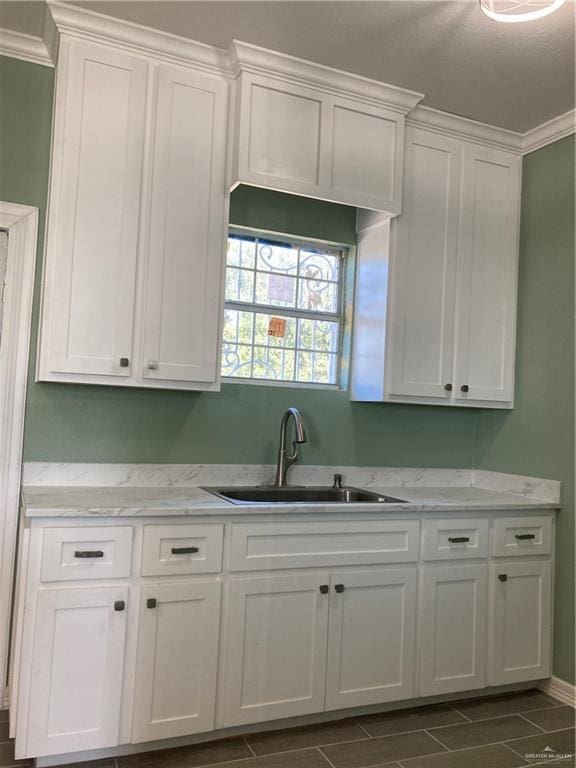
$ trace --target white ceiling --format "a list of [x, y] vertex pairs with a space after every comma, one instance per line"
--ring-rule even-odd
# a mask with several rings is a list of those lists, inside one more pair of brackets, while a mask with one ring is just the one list
[[[522, 24], [499, 24], [483, 16], [477, 0], [304, 0], [210, 1], [139, 0], [73, 1], [83, 7], [222, 47], [234, 38], [425, 93], [424, 104], [517, 131], [526, 131], [574, 107], [576, 2], [569, 0], [558, 12], [544, 19]], [[31, 2], [0, 2], [0, 25], [38, 35], [42, 26], [42, 3]]]

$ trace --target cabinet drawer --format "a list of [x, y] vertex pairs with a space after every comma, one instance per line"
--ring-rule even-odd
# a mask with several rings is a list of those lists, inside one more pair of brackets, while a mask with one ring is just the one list
[[551, 541], [552, 521], [550, 517], [517, 517], [499, 519], [495, 521], [493, 543], [493, 555], [497, 557], [536, 555], [549, 554], [551, 550]]
[[218, 524], [210, 525], [186, 524], [182, 525], [149, 525], [144, 527], [144, 536], [141, 573], [145, 576], [155, 576], [185, 574], [212, 573], [221, 571], [223, 534], [223, 526]]
[[415, 562], [418, 558], [419, 521], [412, 521], [334, 522], [239, 524], [232, 526], [230, 561], [230, 569], [234, 571], [262, 570], [339, 565], [353, 565], [407, 562]]
[[41, 580], [45, 582], [74, 580], [118, 578], [128, 577], [131, 572], [131, 563], [133, 530], [131, 526], [64, 528], [48, 528], [44, 530], [41, 570]]
[[427, 520], [424, 527], [424, 535], [423, 558], [428, 561], [450, 559], [486, 558], [488, 554], [488, 534], [489, 528], [487, 519], [452, 519], [448, 520]]

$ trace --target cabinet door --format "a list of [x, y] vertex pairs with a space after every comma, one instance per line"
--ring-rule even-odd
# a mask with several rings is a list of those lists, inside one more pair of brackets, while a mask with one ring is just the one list
[[331, 198], [359, 206], [396, 213], [401, 211], [404, 140], [404, 116], [382, 107], [372, 106], [343, 98], [332, 98], [326, 100], [325, 117], [331, 126], [331, 146], [326, 148], [330, 158], [330, 186]]
[[414, 697], [415, 616], [416, 608], [416, 567], [405, 569], [334, 573], [332, 577], [332, 586], [327, 674], [326, 709], [332, 709], [360, 706]]
[[225, 675], [226, 687], [224, 706], [224, 725], [228, 726], [294, 716], [322, 711], [324, 707], [326, 652], [329, 600], [328, 575], [320, 573], [253, 578], [233, 578], [229, 586], [227, 631], [228, 635]]
[[458, 219], [461, 152], [460, 142], [409, 126], [406, 130], [405, 179], [403, 213], [391, 226], [392, 256], [390, 292], [389, 339], [390, 348], [388, 390], [390, 396], [429, 398], [431, 402], [449, 400], [451, 396], [445, 385], [452, 385], [454, 299], [458, 237]]
[[445, 567], [423, 568], [422, 585], [421, 640], [421, 681], [420, 694], [424, 696], [480, 688], [485, 686], [486, 627], [487, 613], [487, 565], [461, 566], [450, 565]]
[[40, 756], [110, 747], [118, 744], [120, 710], [125, 647], [127, 586], [40, 590], [37, 600], [34, 633], [27, 745], [27, 756]]
[[138, 228], [146, 103], [147, 65], [144, 60], [113, 48], [92, 43], [65, 40], [61, 45], [55, 101], [55, 116], [49, 220], [45, 272], [39, 378], [75, 378], [63, 374], [96, 375], [127, 378], [131, 372]]
[[549, 561], [531, 561], [527, 562], [501, 563], [492, 565], [491, 578], [491, 592], [490, 685], [498, 685], [546, 678], [550, 676], [551, 594], [551, 565]]
[[457, 292], [457, 333], [455, 379], [455, 396], [460, 401], [490, 401], [511, 403], [513, 399], [518, 243], [518, 224], [521, 160], [518, 156], [474, 145], [467, 145], [464, 151], [463, 170], [463, 197], [459, 255], [459, 272]]
[[323, 96], [319, 91], [274, 79], [243, 73], [240, 78], [237, 171], [239, 181], [299, 194], [317, 196], [319, 183], [325, 179], [325, 162], [321, 154], [322, 135], [325, 130], [323, 123]]
[[221, 583], [217, 580], [202, 582], [185, 582], [157, 585], [144, 585], [141, 590], [139, 630], [133, 729], [133, 743], [174, 737], [213, 730], [217, 672]]
[[225, 180], [226, 134], [228, 87], [225, 80], [182, 68], [160, 65], [158, 72], [158, 87], [153, 155], [152, 189], [145, 283], [142, 377], [147, 380], [211, 383], [218, 379], [222, 271], [225, 258], [227, 193]]

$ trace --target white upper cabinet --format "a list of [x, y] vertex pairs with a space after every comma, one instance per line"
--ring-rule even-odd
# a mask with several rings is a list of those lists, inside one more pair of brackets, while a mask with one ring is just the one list
[[471, 144], [465, 147], [463, 159], [463, 197], [461, 234], [459, 248], [459, 273], [457, 293], [457, 324], [454, 393], [459, 400], [476, 400], [509, 403], [513, 400], [517, 277], [517, 247], [521, 164], [518, 156]]
[[[406, 127], [404, 199], [401, 215], [389, 222], [377, 217], [359, 216], [358, 256], [352, 384], [352, 399], [361, 400], [511, 408], [513, 404], [519, 209], [521, 158], [517, 152], [500, 150], [435, 125], [427, 126], [419, 119]], [[419, 108], [418, 115], [429, 116], [430, 111]]]
[[331, 143], [329, 155], [329, 176], [327, 181], [335, 201], [395, 213], [400, 212], [402, 196], [404, 115], [382, 107], [369, 105], [343, 98], [328, 100], [328, 123], [331, 127]]
[[403, 215], [392, 224], [393, 240], [393, 255], [391, 277], [393, 288], [390, 298], [390, 395], [447, 399], [451, 393], [444, 388], [452, 379], [455, 286], [458, 249], [458, 217], [461, 159], [461, 144], [455, 139], [409, 127], [406, 133], [406, 178]]
[[239, 99], [240, 118], [239, 127], [238, 180], [246, 181], [250, 178], [254, 184], [311, 195], [320, 184], [320, 177], [325, 175], [325, 170], [320, 167], [320, 137], [322, 125], [322, 94], [311, 89], [287, 84], [272, 83], [267, 79], [253, 75], [242, 78], [240, 82]]
[[232, 184], [243, 183], [395, 214], [401, 211], [404, 143], [404, 117], [423, 96], [418, 94], [235, 41], [232, 47], [238, 63], [236, 140]]
[[112, 48], [88, 42], [63, 41], [60, 50], [56, 90], [53, 148], [39, 367], [39, 379], [49, 379], [72, 373], [79, 381], [83, 376], [130, 377], [136, 284], [138, 228], [145, 127], [148, 66], [144, 60]]
[[39, 380], [189, 389], [217, 389], [222, 282], [226, 239], [228, 196], [226, 177], [228, 82], [223, 76], [189, 67], [164, 65], [153, 58], [124, 52], [116, 47], [62, 36], [60, 40], [42, 316], [37, 376]]
[[226, 83], [220, 79], [183, 68], [161, 65], [158, 74], [158, 89], [153, 157], [152, 188], [144, 295], [143, 378], [159, 381], [212, 382], [217, 380], [220, 319], [219, 312], [226, 229], [225, 155], [223, 151], [226, 140]]

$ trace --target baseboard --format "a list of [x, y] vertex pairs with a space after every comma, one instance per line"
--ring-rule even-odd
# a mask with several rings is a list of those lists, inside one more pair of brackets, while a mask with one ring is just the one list
[[576, 707], [576, 686], [569, 683], [556, 677], [552, 677], [539, 683], [538, 687], [545, 693], [572, 707]]

